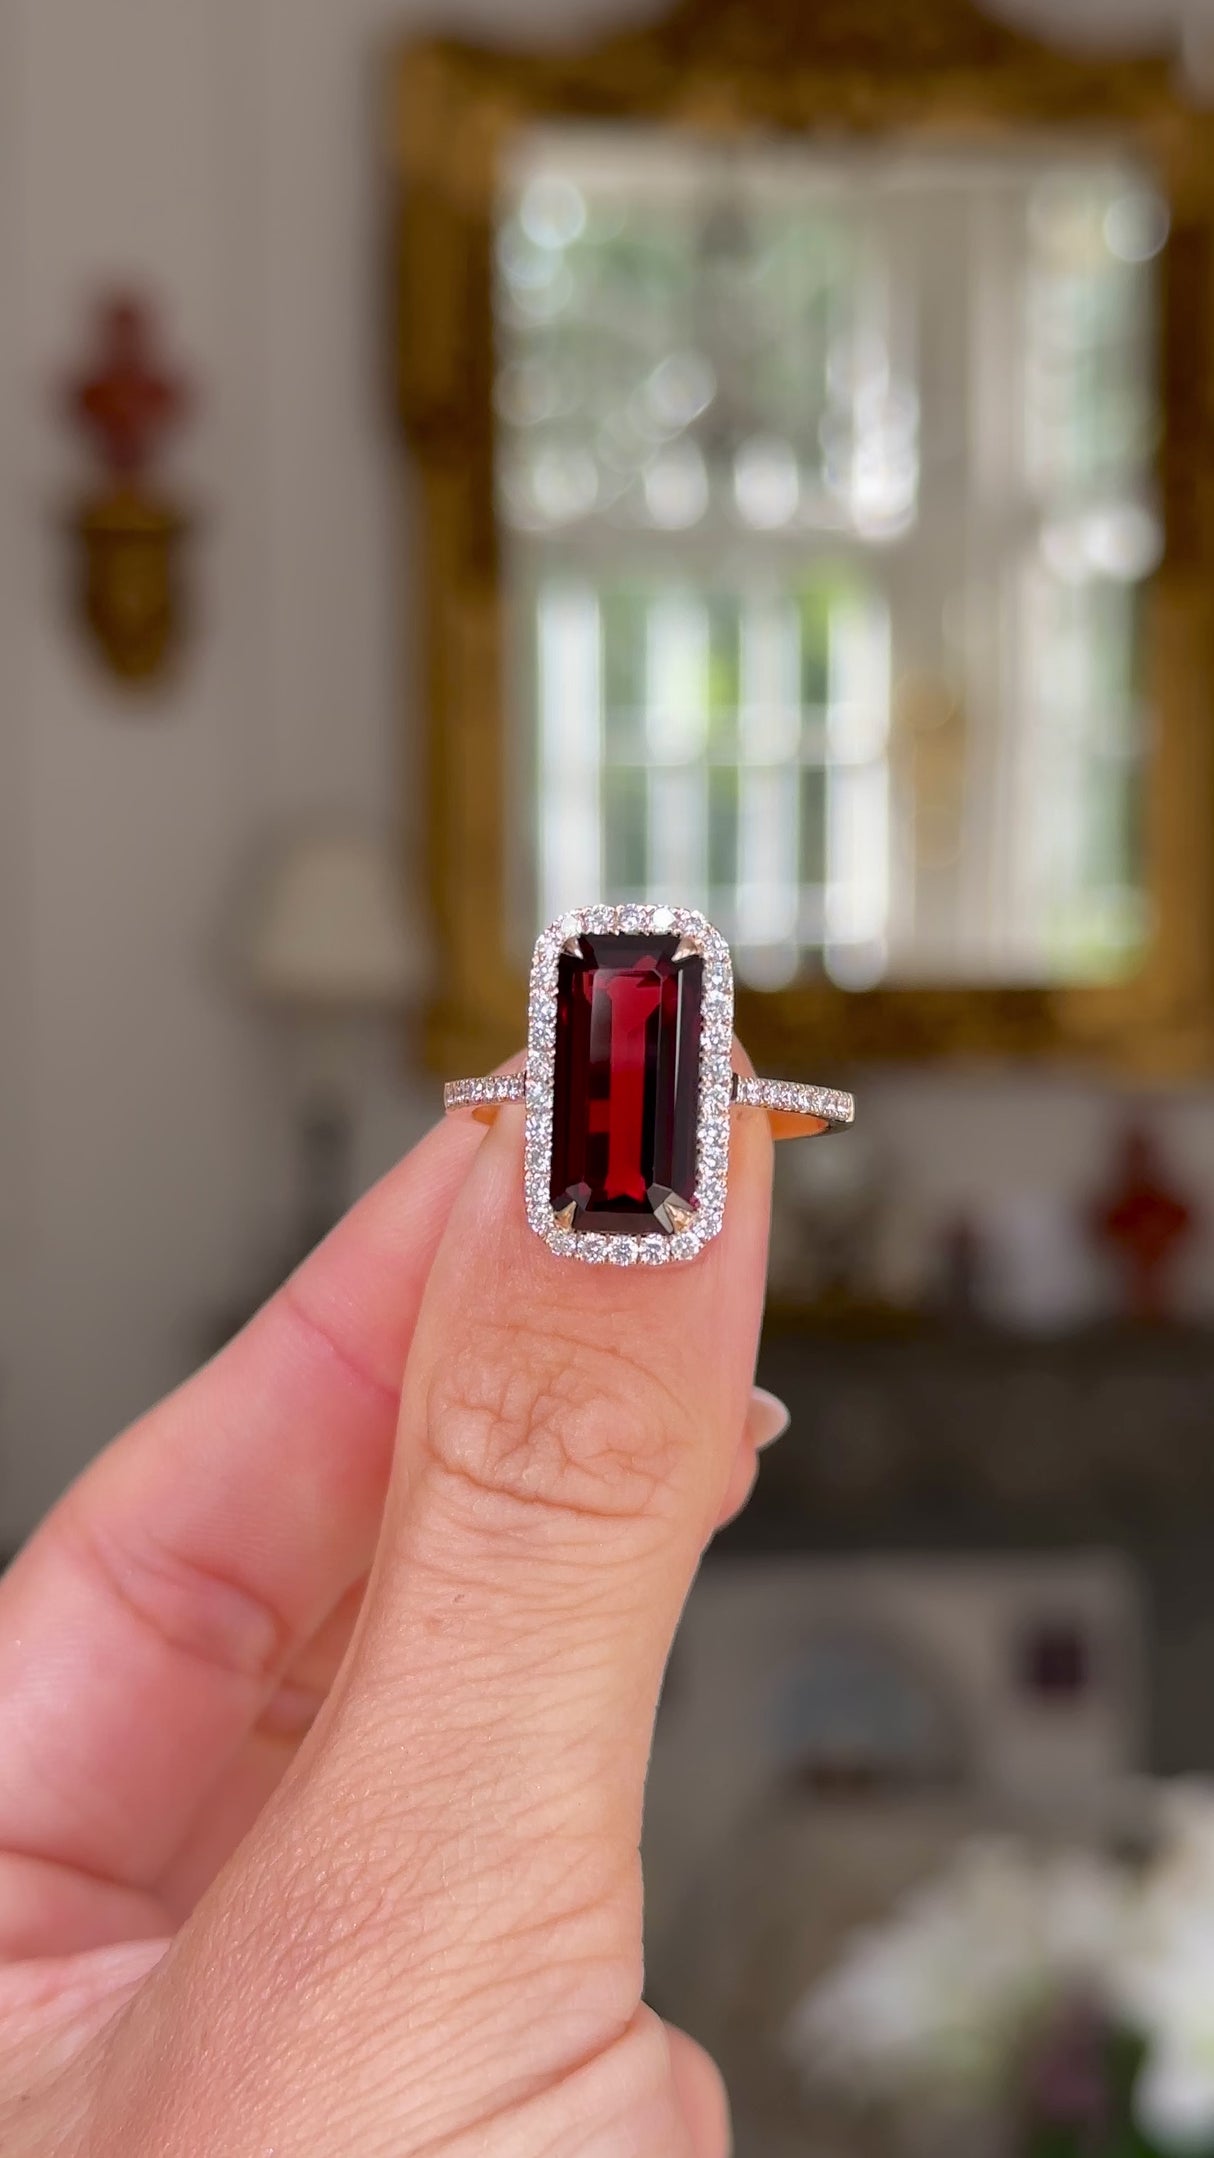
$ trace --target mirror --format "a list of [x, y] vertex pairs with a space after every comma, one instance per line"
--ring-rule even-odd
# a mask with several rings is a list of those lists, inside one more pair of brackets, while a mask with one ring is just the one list
[[685, 902], [706, 911], [731, 941], [740, 980], [764, 990], [823, 975], [838, 985], [1112, 982], [1141, 967], [1150, 927], [1142, 843], [1146, 731], [1143, 587], [1164, 553], [1155, 471], [1160, 431], [1157, 277], [1170, 211], [1147, 167], [1124, 156], [1029, 141], [958, 150], [703, 141], [652, 128], [532, 129], [510, 151], [496, 221], [497, 481], [509, 619], [513, 926], [522, 956], [542, 924], [594, 898]]
[[401, 403], [419, 475], [417, 622], [430, 787], [425, 819], [441, 958], [427, 1049], [443, 1070], [477, 1070], [515, 1047], [535, 929], [573, 904], [670, 897], [704, 908], [735, 947], [741, 1032], [764, 1067], [836, 1069], [855, 1057], [1070, 1056], [1161, 1074], [1202, 1069], [1214, 1051], [1209, 330], [1214, 193], [1211, 127], [1152, 58], [1097, 60], [1049, 51], [956, 0], [818, 0], [680, 0], [668, 20], [583, 52], [507, 53], [446, 41], [410, 49], [396, 75], [394, 148], [401, 200], [396, 356]]

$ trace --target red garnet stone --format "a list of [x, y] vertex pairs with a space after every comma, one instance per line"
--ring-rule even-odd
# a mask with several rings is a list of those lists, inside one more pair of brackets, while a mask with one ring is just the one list
[[551, 1186], [552, 1208], [578, 1230], [628, 1234], [670, 1233], [683, 1226], [695, 1190], [703, 965], [700, 954], [680, 956], [677, 936], [584, 935], [559, 960]]

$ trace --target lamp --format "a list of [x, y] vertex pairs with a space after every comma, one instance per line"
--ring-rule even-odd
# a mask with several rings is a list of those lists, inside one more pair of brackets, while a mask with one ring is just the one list
[[364, 830], [319, 826], [287, 836], [265, 868], [243, 942], [243, 974], [253, 991], [290, 1021], [300, 1070], [300, 1206], [295, 1242], [301, 1255], [327, 1231], [349, 1203], [354, 1099], [360, 1069], [361, 1021], [406, 1009], [423, 987], [427, 970], [423, 936], [408, 914], [399, 865], [386, 838]]
[[319, 1013], [345, 1013], [402, 1007], [423, 985], [425, 970], [420, 938], [407, 920], [398, 868], [383, 840], [364, 831], [318, 830], [291, 838], [281, 849], [264, 880], [247, 943], [247, 973], [255, 989], [267, 999]]

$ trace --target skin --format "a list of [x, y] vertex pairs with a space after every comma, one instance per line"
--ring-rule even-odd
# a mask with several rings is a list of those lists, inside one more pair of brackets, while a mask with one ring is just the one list
[[751, 1389], [766, 1262], [772, 1140], [762, 1112], [736, 1111], [726, 1229], [694, 1266], [655, 1273], [560, 1263], [525, 1227], [521, 1199], [522, 1111], [512, 1108], [487, 1133], [470, 1121], [440, 1127], [370, 1195], [226, 1351], [113, 1445], [62, 1500], [0, 1584], [0, 2150], [14, 2158], [655, 2158], [727, 2158], [727, 2109], [715, 2069], [643, 2005], [638, 1837], [655, 1705], [675, 1625], [706, 1540], [745, 1500], [779, 1411]]

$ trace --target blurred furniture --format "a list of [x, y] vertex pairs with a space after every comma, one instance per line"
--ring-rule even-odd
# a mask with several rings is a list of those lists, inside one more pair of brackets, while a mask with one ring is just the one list
[[[1209, 1522], [1214, 1511], [1214, 1452], [1209, 1443], [1214, 1397], [1214, 1331], [1198, 1327], [1096, 1326], [1052, 1338], [1028, 1338], [973, 1326], [857, 1319], [847, 1331], [816, 1326], [805, 1314], [789, 1311], [769, 1319], [759, 1376], [791, 1405], [793, 1429], [767, 1459], [751, 1509], [723, 1540], [724, 1553], [997, 1553], [1109, 1549], [1126, 1554], [1143, 1582], [1149, 1616], [1145, 1696], [1150, 1708], [1149, 1764], [1165, 1774], [1214, 1770], [1214, 1708], [1208, 1679], [1214, 1640], [1214, 1583], [1209, 1564]], [[1024, 1644], [1043, 1684], [1066, 1684], [1067, 1643]]]
[[242, 970], [251, 987], [285, 1025], [292, 1054], [299, 1121], [299, 1191], [293, 1257], [311, 1249], [351, 1201], [350, 1151], [364, 1025], [370, 1019], [404, 1011], [425, 985], [427, 967], [419, 930], [406, 913], [402, 876], [390, 846], [382, 837], [360, 830], [319, 826], [290, 836], [267, 862], [245, 932]]
[[[806, 2104], [782, 2038], [793, 2008], [859, 1929], [881, 1920], [909, 1889], [940, 1871], [963, 1838], [982, 1827], [1018, 1827], [1048, 1836], [1109, 1834], [1126, 1815], [1125, 1783], [1141, 1763], [1142, 1614], [1131, 1568], [1118, 1559], [1078, 1553], [1034, 1558], [789, 1557], [710, 1563], [693, 1593], [679, 1637], [655, 1745], [646, 1817], [647, 1970], [655, 2004], [711, 2045], [725, 2067], [737, 2116], [739, 2158], [781, 2158], [869, 2149], [844, 2109], [825, 2099]], [[1060, 1642], [1062, 1626], [1090, 1650], [1085, 1668], [1065, 1658], [1052, 1674], [1025, 1662], [1025, 1644]]]
[[392, 150], [401, 199], [396, 348], [401, 409], [421, 474], [420, 607], [430, 728], [432, 875], [441, 948], [427, 1046], [442, 1069], [479, 1069], [515, 1045], [527, 951], [540, 913], [597, 896], [704, 899], [736, 946], [741, 1031], [761, 1064], [880, 1055], [1075, 1052], [1149, 1070], [1190, 1068], [1211, 1050], [1209, 319], [1214, 191], [1211, 120], [1188, 105], [1161, 55], [1102, 61], [1048, 50], [959, 0], [682, 0], [664, 21], [581, 52], [503, 53], [447, 40], [411, 49], [396, 73]]

